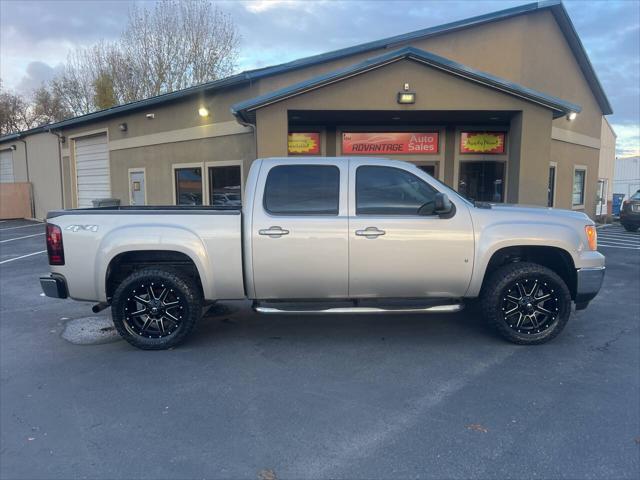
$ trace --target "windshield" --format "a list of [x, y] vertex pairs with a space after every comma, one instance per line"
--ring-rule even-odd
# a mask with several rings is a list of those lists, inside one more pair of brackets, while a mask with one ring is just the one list
[[640, 200], [640, 190], [638, 190], [635, 194], [631, 196], [631, 200]]

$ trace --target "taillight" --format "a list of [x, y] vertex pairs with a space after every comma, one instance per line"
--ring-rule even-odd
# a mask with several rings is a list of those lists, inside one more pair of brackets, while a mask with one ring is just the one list
[[47, 224], [46, 229], [46, 239], [48, 256], [50, 265], [65, 265], [63, 244], [62, 237], [62, 232], [59, 226], [51, 224]]

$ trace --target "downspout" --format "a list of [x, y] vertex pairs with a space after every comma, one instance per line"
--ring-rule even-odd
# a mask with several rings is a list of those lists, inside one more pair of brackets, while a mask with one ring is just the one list
[[63, 142], [64, 137], [60, 133], [56, 132], [49, 128], [48, 133], [56, 136], [58, 140], [57, 145], [58, 143], [58, 153], [59, 167], [59, 171], [61, 186], [60, 195], [61, 193], [61, 206], [63, 210], [65, 208], [64, 187], [64, 181], [62, 160], [61, 149], [61, 145]]
[[29, 168], [28, 151], [27, 142], [19, 136], [17, 139], [24, 144], [25, 154], [26, 177], [27, 181], [30, 185], [31, 192], [30, 198], [30, 202], [31, 218], [34, 219], [35, 217], [35, 205], [34, 190], [30, 180]]

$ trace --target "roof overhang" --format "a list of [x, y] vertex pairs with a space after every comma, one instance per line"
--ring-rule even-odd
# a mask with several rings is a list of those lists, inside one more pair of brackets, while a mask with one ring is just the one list
[[398, 61], [408, 59], [437, 69], [467, 80], [540, 105], [552, 110], [554, 118], [581, 112], [581, 106], [567, 101], [475, 69], [423, 50], [412, 47], [405, 47], [395, 51], [380, 55], [356, 64], [314, 77], [233, 105], [230, 110], [241, 122], [255, 124], [255, 110], [349, 78], [353, 77]]

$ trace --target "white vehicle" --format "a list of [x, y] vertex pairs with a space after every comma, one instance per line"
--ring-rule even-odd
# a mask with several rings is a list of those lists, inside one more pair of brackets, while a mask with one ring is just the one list
[[264, 313], [300, 313], [453, 312], [461, 309], [465, 300], [480, 297], [484, 317], [509, 341], [524, 344], [538, 344], [552, 339], [563, 329], [571, 313], [572, 301], [578, 309], [586, 307], [599, 291], [604, 275], [604, 257], [597, 252], [595, 224], [583, 213], [534, 207], [473, 204], [410, 163], [372, 158], [265, 158], [254, 162], [247, 178], [243, 210], [206, 207], [113, 207], [56, 211], [47, 216], [47, 244], [51, 274], [40, 279], [47, 296], [96, 301], [95, 312], [110, 306], [117, 331], [131, 344], [142, 349], [164, 349], [182, 342], [193, 329], [206, 302], [251, 298], [256, 311]]

